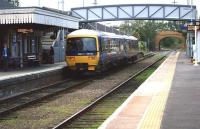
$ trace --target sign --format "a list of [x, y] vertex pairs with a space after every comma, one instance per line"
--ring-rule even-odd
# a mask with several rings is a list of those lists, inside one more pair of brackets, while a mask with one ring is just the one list
[[34, 32], [33, 31], [33, 29], [17, 29], [17, 32], [22, 33]]
[[[194, 31], [195, 29], [195, 25], [187, 25], [187, 30], [190, 31]], [[197, 30], [200, 29], [200, 26], [197, 26]]]
[[195, 23], [196, 26], [199, 26], [200, 24], [200, 20], [196, 20]]

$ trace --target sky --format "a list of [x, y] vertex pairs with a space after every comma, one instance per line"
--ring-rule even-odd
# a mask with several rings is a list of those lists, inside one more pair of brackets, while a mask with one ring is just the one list
[[[115, 4], [173, 4], [174, 1], [176, 1], [176, 4], [187, 4], [187, 1], [192, 1], [190, 0], [96, 0], [99, 6], [100, 5], [110, 5], [114, 3]], [[39, 4], [38, 4], [39, 2], [37, 1], [40, 1], [40, 5], [40, 6], [44, 6], [58, 9], [58, 1], [62, 1], [62, 0], [20, 0], [20, 4], [22, 7], [31, 6], [38, 6]], [[94, 5], [94, 0], [64, 0], [65, 6], [64, 5], [64, 10], [68, 11], [72, 8], [77, 7], [83, 7], [83, 5], [86, 6], [90, 6]], [[194, 5], [198, 6], [198, 10], [200, 10], [200, 0], [192, 0], [194, 4]], [[61, 8], [61, 3], [59, 8], [60, 10]], [[169, 2], [164, 2], [167, 1]], [[150, 1], [152, 2], [149, 2]]]
[[[100, 0], [96, 0], [97, 1], [97, 5], [104, 5], [121, 4], [173, 4], [174, 1], [177, 3], [175, 4], [183, 5], [187, 5], [187, 3], [188, 1], [190, 2], [192, 1], [194, 5], [198, 6], [197, 7], [198, 13], [199, 11], [200, 13], [200, 0]], [[60, 0], [20, 0], [20, 5], [21, 7], [34, 6], [39, 6], [39, 1], [40, 1], [40, 7], [44, 7], [42, 6], [58, 9], [62, 9], [62, 8], [61, 4], [57, 4], [63, 0]], [[64, 0], [64, 10], [66, 11], [70, 11], [71, 8], [87, 6], [91, 6], [95, 5], [93, 4], [95, 0], [68, 0]]]

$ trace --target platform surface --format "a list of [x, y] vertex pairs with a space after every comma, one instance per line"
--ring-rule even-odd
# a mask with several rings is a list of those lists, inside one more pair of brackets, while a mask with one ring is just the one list
[[195, 66], [191, 64], [191, 63], [184, 53], [181, 53], [181, 54], [177, 62], [177, 66], [175, 72], [174, 79], [172, 85], [167, 102], [164, 113], [161, 125], [161, 129], [200, 129], [200, 64], [199, 66]]
[[29, 75], [41, 73], [50, 71], [55, 70], [61, 69], [65, 67], [66, 67], [66, 63], [64, 62], [59, 62], [61, 63], [47, 64], [41, 64], [40, 66], [36, 66], [27, 68], [19, 69], [21, 68], [17, 69], [11, 69], [6, 72], [5, 72], [1, 70], [0, 73], [0, 81], [2, 81], [8, 79], [16, 78]]
[[200, 127], [200, 101], [199, 103], [200, 95], [200, 66], [193, 66], [189, 59], [184, 52], [173, 52], [159, 68], [138, 88], [118, 109], [98, 128], [101, 129], [199, 129]]

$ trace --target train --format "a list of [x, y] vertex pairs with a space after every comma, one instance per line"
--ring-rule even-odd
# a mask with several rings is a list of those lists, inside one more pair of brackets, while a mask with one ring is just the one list
[[98, 31], [85, 29], [79, 29], [81, 30], [76, 30], [67, 35], [66, 44], [66, 56], [65, 61], [66, 59], [67, 66], [70, 70], [87, 71], [99, 71], [101, 72], [106, 70], [115, 65], [123, 63], [133, 62], [139, 58], [137, 57], [143, 56], [143, 52], [139, 51], [138, 42], [137, 38], [133, 37], [134, 36], [120, 35], [112, 33]]

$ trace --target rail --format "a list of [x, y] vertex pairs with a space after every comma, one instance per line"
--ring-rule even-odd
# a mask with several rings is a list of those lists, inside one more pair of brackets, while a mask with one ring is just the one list
[[[88, 105], [84, 108], [70, 117], [66, 119], [54, 127], [52, 128], [55, 129], [60, 129], [64, 127], [66, 125], [70, 123], [77, 118], [78, 118], [83, 114], [95, 106], [101, 101], [105, 98], [107, 97], [115, 91], [122, 87], [125, 84], [135, 77], [142, 73], [143, 72], [147, 69], [155, 64], [164, 58], [166, 57], [164, 56], [160, 58], [148, 66], [143, 69], [139, 71], [135, 74], [130, 77], [126, 80], [111, 90], [94, 101], [90, 104]], [[150, 54], [149, 56], [151, 56]]]
[[[84, 80], [73, 85], [67, 86], [62, 86], [61, 84], [71, 81], [72, 80], [63, 80], [65, 81], [61, 81], [54, 84], [49, 85], [45, 87], [37, 89], [24, 93], [18, 95], [13, 97], [7, 98], [3, 100], [0, 101], [0, 116], [4, 116], [7, 115], [12, 112], [23, 108], [32, 104], [36, 103], [40, 101], [48, 98], [58, 94], [62, 92], [70, 89], [71, 88], [78, 87], [76, 86], [82, 85], [90, 81], [91, 80]], [[38, 95], [40, 93], [42, 93], [45, 95]], [[29, 99], [24, 99], [24, 98], [28, 98]], [[38, 94], [36, 95], [34, 94]]]

